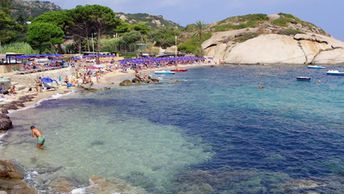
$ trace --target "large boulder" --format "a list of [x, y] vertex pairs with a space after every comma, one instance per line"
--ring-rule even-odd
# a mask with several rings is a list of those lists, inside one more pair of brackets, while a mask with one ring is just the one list
[[11, 161], [4, 160], [4, 161], [0, 160], [0, 191], [4, 191], [8, 193], [21, 194], [34, 194], [38, 192], [36, 190], [31, 187], [23, 180], [24, 176], [24, 170], [19, 166], [13, 162]]
[[[340, 64], [344, 63], [343, 51], [344, 47], [344, 42], [341, 41], [329, 36], [310, 32], [291, 35], [276, 34], [279, 30], [262, 31], [261, 29], [253, 28], [245, 28], [247, 29], [234, 30], [222, 32], [215, 32], [210, 39], [206, 40], [202, 45], [202, 48], [206, 56], [212, 57], [216, 63], [245, 64]], [[254, 37], [259, 34], [261, 36]]]
[[8, 110], [9, 109], [3, 108], [1, 106], [0, 110], [0, 114], [8, 114], [9, 113]]
[[132, 86], [132, 81], [130, 80], [125, 80], [123, 81], [118, 85], [123, 86]]
[[37, 191], [33, 188], [28, 185], [24, 180], [3, 179], [1, 179], [0, 177], [0, 190], [4, 191], [9, 194], [37, 194]]
[[6, 131], [12, 128], [13, 126], [11, 119], [6, 115], [2, 114], [0, 114], [0, 131]]
[[265, 35], [261, 35], [255, 38], [246, 41], [235, 46], [230, 52], [224, 59], [224, 62], [228, 63], [241, 64], [302, 64], [306, 63], [305, 55], [303, 51], [300, 47], [297, 41], [292, 37], [284, 35], [270, 34]]
[[24, 170], [20, 167], [11, 161], [5, 160], [4, 161], [0, 160], [0, 178], [17, 179], [23, 179], [24, 177]]
[[330, 65], [337, 64], [344, 64], [344, 48], [337, 48], [339, 49], [335, 49], [322, 51], [315, 57], [312, 63], [315, 64], [332, 64]]
[[6, 104], [2, 106], [3, 109], [10, 110], [17, 110], [18, 108], [15, 103], [11, 102], [11, 103]]

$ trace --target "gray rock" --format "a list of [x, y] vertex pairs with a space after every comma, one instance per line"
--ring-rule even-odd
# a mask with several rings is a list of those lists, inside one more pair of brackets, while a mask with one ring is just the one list
[[4, 114], [8, 114], [8, 110], [5, 108], [0, 108], [0, 113]]
[[4, 115], [4, 117], [0, 117], [0, 131], [6, 131], [12, 128], [13, 127], [12, 120], [11, 122], [10, 118], [7, 117], [7, 119]]
[[16, 164], [15, 163], [11, 161], [5, 160], [4, 161], [0, 160], [0, 178], [15, 179], [23, 179], [24, 177], [24, 170]]
[[119, 85], [122, 86], [132, 86], [132, 84], [133, 84], [131, 80], [126, 80], [122, 81]]

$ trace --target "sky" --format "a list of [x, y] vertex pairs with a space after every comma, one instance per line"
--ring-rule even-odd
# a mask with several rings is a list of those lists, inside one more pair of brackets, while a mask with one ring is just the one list
[[206, 23], [211, 23], [222, 20], [228, 17], [253, 13], [264, 13], [268, 14], [284, 12], [285, 13], [290, 13], [304, 20], [312, 23], [322, 28], [336, 38], [344, 41], [344, 16], [343, 12], [344, 8], [344, 0], [50, 0], [65, 9], [69, 9], [75, 7], [76, 5], [95, 4], [105, 5], [111, 8], [116, 12], [135, 13], [146, 13], [154, 15], [161, 15], [165, 18], [173, 21], [184, 26], [198, 21], [202, 21]]

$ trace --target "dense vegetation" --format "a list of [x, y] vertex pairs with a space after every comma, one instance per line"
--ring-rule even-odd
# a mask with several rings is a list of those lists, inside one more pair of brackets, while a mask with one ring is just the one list
[[270, 19], [268, 17], [266, 14], [247, 14], [249, 15], [231, 17], [219, 22], [218, 23], [218, 24], [212, 27], [212, 30], [215, 31], [224, 31], [240, 29], [247, 28], [255, 27], [259, 25], [261, 23]]
[[[267, 26], [278, 29], [272, 32], [273, 33], [288, 35], [294, 35], [298, 33], [303, 33], [305, 29], [314, 30], [321, 33], [326, 34], [324, 31], [314, 25], [289, 14], [280, 13], [277, 17], [273, 18], [265, 14], [250, 14], [241, 16], [231, 17], [211, 25], [207, 25], [200, 21], [189, 25], [184, 28], [173, 22], [166, 20], [161, 16], [154, 16], [147, 14], [132, 14], [116, 13], [111, 9], [107, 7], [99, 5], [92, 5], [78, 6], [69, 10], [62, 10], [48, 2], [41, 2], [45, 6], [38, 6], [42, 9], [31, 12], [38, 7], [33, 6], [40, 1], [32, 1], [23, 3], [23, 0], [0, 0], [0, 51], [3, 52], [16, 48], [17, 52], [30, 53], [38, 52], [41, 53], [80, 53], [84, 51], [105, 52], [117, 52], [127, 56], [134, 56], [142, 52], [147, 52], [151, 54], [157, 54], [160, 48], [166, 48], [177, 45], [179, 51], [186, 53], [192, 53], [196, 55], [202, 55], [201, 45], [205, 40], [209, 39], [214, 32], [251, 28], [257, 28], [257, 31], [246, 31], [236, 36], [233, 41], [238, 42], [242, 42], [255, 37], [264, 32]], [[22, 10], [23, 14], [19, 11], [26, 5], [32, 5], [30, 15], [27, 15], [27, 11]], [[54, 10], [45, 12], [43, 10]], [[30, 47], [25, 43], [29, 43]]]
[[7, 44], [3, 46], [0, 46], [0, 53], [20, 53], [33, 54], [37, 54], [38, 52], [33, 49], [28, 43], [22, 42], [17, 42], [13, 43]]

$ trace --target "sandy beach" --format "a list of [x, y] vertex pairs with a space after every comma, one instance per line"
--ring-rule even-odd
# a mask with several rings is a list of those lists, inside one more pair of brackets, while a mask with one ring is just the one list
[[[45, 90], [41, 92], [37, 93], [35, 90], [35, 80], [39, 77], [49, 77], [58, 80], [58, 77], [66, 77], [64, 76], [73, 77], [73, 69], [70, 67], [66, 68], [42, 72], [40, 72], [22, 75], [16, 74], [15, 72], [1, 75], [4, 77], [7, 77], [11, 79], [11, 83], [16, 86], [17, 90], [16, 94], [7, 95], [0, 104], [2, 106], [13, 103], [26, 96], [33, 96], [33, 98], [28, 101], [23, 102], [24, 107], [18, 107], [17, 106], [18, 110], [25, 109], [37, 106], [41, 102], [49, 99], [53, 97], [57, 97], [74, 92], [76, 92], [84, 88], [75, 87], [67, 88], [66, 85], [60, 85], [54, 90]], [[120, 83], [125, 80], [132, 80], [135, 76], [135, 70], [129, 70], [125, 73], [119, 70], [116, 70], [111, 72], [107, 72], [101, 75], [99, 82], [97, 82], [95, 77], [91, 77], [94, 84], [90, 87], [95, 90], [107, 88], [119, 87]], [[187, 69], [205, 66], [210, 66], [210, 64], [197, 63], [193, 64], [186, 64], [175, 66], [167, 66], [156, 68], [151, 68], [142, 70], [141, 73], [149, 75], [153, 74], [156, 70], [170, 70], [176, 68], [185, 68]], [[13, 112], [15, 110], [9, 110], [9, 113]], [[33, 91], [28, 91], [30, 87]]]

